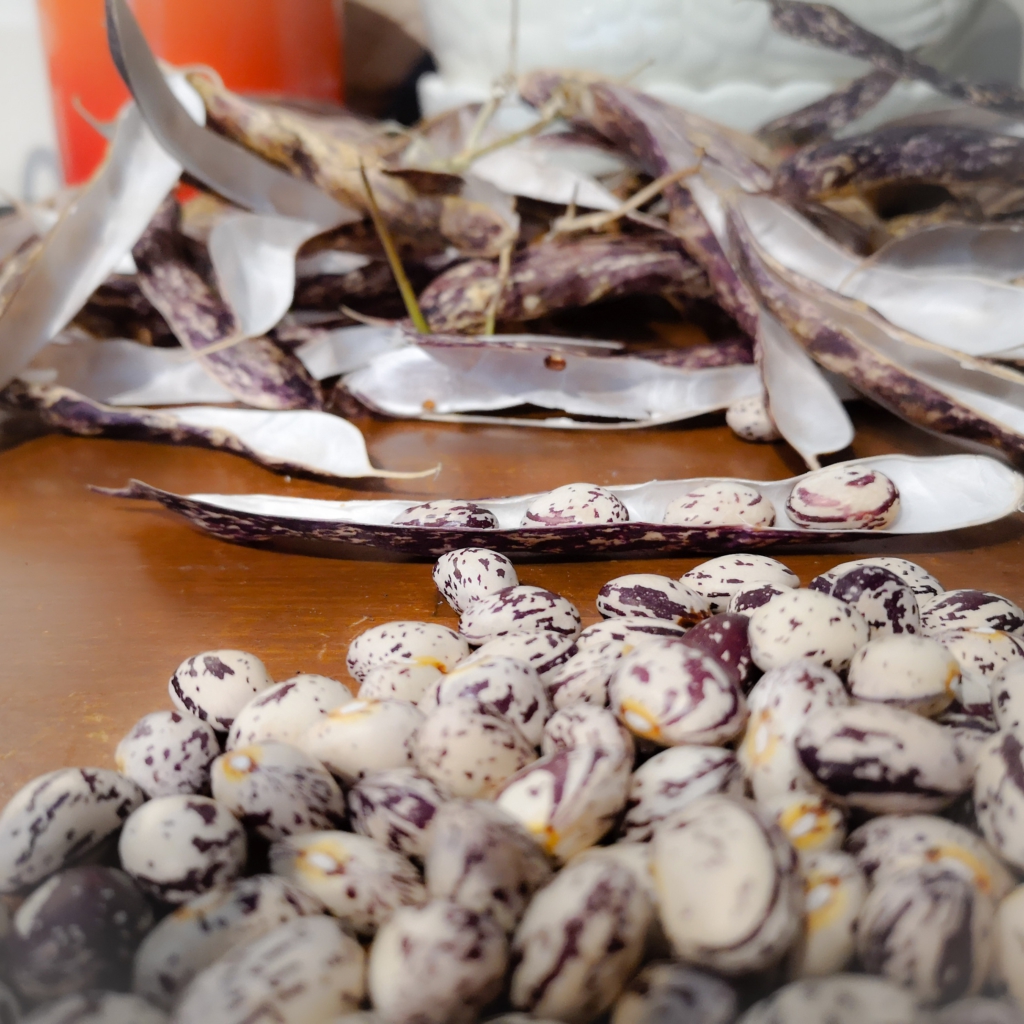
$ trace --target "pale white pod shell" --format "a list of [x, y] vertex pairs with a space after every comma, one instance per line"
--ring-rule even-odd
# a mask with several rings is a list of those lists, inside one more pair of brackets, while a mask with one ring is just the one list
[[681, 576], [680, 581], [695, 590], [706, 598], [713, 613], [726, 611], [732, 597], [737, 591], [754, 583], [770, 583], [780, 587], [792, 589], [800, 586], [799, 577], [782, 563], [768, 556], [750, 553], [732, 555], [723, 555], [702, 563]]
[[1008, 987], [1010, 996], [1019, 1009], [1024, 1009], [1024, 884], [1016, 888], [1002, 900], [997, 909], [995, 921], [995, 976]]
[[528, 505], [520, 525], [527, 527], [556, 527], [605, 524], [629, 521], [629, 513], [625, 505], [611, 492], [599, 486], [586, 483], [569, 483], [536, 498]]
[[781, 435], [768, 409], [764, 395], [754, 395], [735, 401], [727, 407], [725, 417], [728, 427], [741, 439], [749, 442], [760, 443], [774, 442], [781, 439]]
[[168, 1011], [194, 977], [233, 948], [254, 940], [296, 917], [322, 914], [325, 909], [319, 900], [286, 880], [272, 875], [257, 875], [211, 891], [186, 903], [161, 921], [144, 939], [135, 957], [133, 990]]
[[357, 1009], [365, 994], [365, 955], [359, 943], [344, 931], [340, 923], [325, 916], [299, 918], [280, 926], [260, 938], [234, 950], [198, 976], [188, 988], [173, 1017], [174, 1024], [241, 1024], [263, 1018], [279, 1024], [310, 1024], [315, 1021], [326, 1022]]
[[424, 721], [424, 714], [410, 702], [393, 700], [381, 701], [353, 700], [335, 709], [315, 722], [307, 731], [298, 745], [303, 751], [324, 764], [333, 774], [350, 784], [371, 772], [411, 765], [414, 759], [414, 745], [417, 734]]
[[801, 478], [792, 489], [785, 508], [790, 518], [797, 525], [808, 529], [831, 530], [882, 530], [894, 524], [900, 514], [900, 494], [894, 482], [879, 471], [860, 465], [841, 464], [821, 469]]
[[91, 991], [67, 996], [38, 1008], [24, 1017], [14, 1015], [13, 998], [11, 1004], [11, 1016], [4, 1020], [19, 1021], [23, 1024], [167, 1024], [168, 1018], [164, 1013], [137, 995], [117, 992]]
[[406, 665], [395, 663], [386, 663], [369, 669], [358, 689], [356, 697], [361, 700], [400, 700], [418, 704], [425, 694], [444, 674], [437, 666], [424, 664]]
[[598, 707], [605, 707], [609, 702], [609, 686], [611, 678], [623, 654], [632, 648], [628, 642], [608, 640], [600, 644], [592, 644], [579, 650], [575, 655], [560, 666], [559, 670], [549, 678], [546, 687], [553, 708], [560, 710], [582, 703], [591, 703]]
[[576, 641], [574, 637], [550, 631], [527, 633], [508, 634], [494, 638], [481, 646], [459, 665], [467, 665], [480, 658], [495, 656], [509, 657], [526, 663], [535, 670], [542, 681], [546, 683], [562, 664], [576, 653]]
[[621, 842], [645, 843], [651, 840], [660, 825], [688, 804], [703, 796], [719, 793], [743, 794], [744, 782], [741, 769], [734, 752], [721, 747], [686, 745], [663, 750], [648, 760], [633, 773], [625, 816], [621, 828]]
[[471, 602], [509, 586], [517, 585], [519, 581], [514, 565], [505, 555], [483, 548], [470, 547], [446, 553], [437, 560], [431, 575], [439, 591], [456, 613], [461, 614]]
[[352, 827], [355, 832], [370, 837], [390, 849], [410, 857], [423, 858], [430, 846], [435, 816], [446, 799], [436, 785], [411, 767], [384, 770], [366, 775], [351, 787], [346, 795]]
[[638, 615], [629, 615], [610, 618], [592, 624], [583, 629], [577, 640], [577, 646], [580, 652], [590, 647], [601, 646], [611, 641], [637, 646], [651, 639], [662, 637], [682, 637], [687, 629], [670, 621], [654, 619]]
[[928, 598], [944, 593], [944, 588], [935, 576], [916, 563], [900, 557], [892, 556], [877, 556], [853, 560], [838, 565], [815, 578], [809, 587], [831, 593], [831, 586], [838, 577], [855, 568], [870, 565], [879, 566], [888, 570], [905, 580], [919, 599], [919, 606]]
[[875, 883], [864, 904], [858, 923], [857, 946], [862, 966], [869, 973], [882, 975], [913, 992], [922, 1003], [936, 1004], [978, 993], [988, 976], [993, 954], [994, 902], [959, 874], [930, 866], [895, 873]]
[[738, 999], [732, 988], [722, 979], [683, 964], [671, 963], [654, 963], [646, 966], [634, 979], [616, 1002], [611, 1018], [611, 1024], [667, 1024], [672, 1021], [690, 1024], [733, 1024], [738, 1014]]
[[884, 705], [858, 704], [817, 710], [804, 724], [794, 741], [802, 763], [814, 779], [836, 802], [876, 813], [908, 813], [938, 810], [970, 788], [971, 768], [962, 761], [950, 730], [918, 715]]
[[228, 732], [238, 714], [254, 696], [272, 686], [273, 682], [259, 658], [247, 652], [225, 649], [205, 652], [186, 659], [174, 672], [168, 685], [168, 692], [173, 703], [180, 710], [194, 715], [207, 722], [219, 732]]
[[85, 768], [67, 768], [48, 773], [31, 781], [15, 794], [0, 813], [0, 893], [12, 894], [33, 886], [92, 851], [120, 827], [133, 811], [145, 802], [145, 793], [136, 783], [121, 774], [107, 769]]
[[931, 638], [902, 633], [874, 638], [856, 652], [851, 662], [848, 674], [848, 683], [851, 694], [856, 700], [889, 704], [930, 717], [938, 715], [952, 703], [960, 676], [960, 666], [947, 648]]
[[513, 1006], [537, 1016], [550, 1016], [571, 1024], [585, 1024], [612, 1006], [641, 959], [652, 916], [652, 907], [646, 891], [633, 872], [608, 858], [582, 858], [563, 869], [534, 899], [514, 935], [512, 946], [514, 966], [509, 996]]
[[264, 690], [250, 701], [237, 715], [228, 736], [226, 749], [258, 743], [279, 742], [298, 746], [307, 730], [317, 721], [334, 709], [352, 700], [352, 691], [343, 683], [328, 677], [312, 674], [300, 674]]
[[666, 932], [680, 959], [726, 974], [742, 974], [778, 964], [797, 936], [801, 921], [802, 895], [795, 854], [775, 825], [751, 801], [721, 794], [704, 797], [686, 806], [656, 832], [653, 840], [654, 872], [660, 899], [660, 915]]
[[548, 858], [521, 824], [490, 801], [454, 801], [445, 805], [438, 813], [431, 846], [425, 860], [426, 886], [431, 899], [449, 899], [471, 911], [490, 915], [508, 933], [514, 929], [525, 911], [533, 894], [551, 879], [552, 869]]
[[862, 615], [852, 607], [831, 596], [810, 590], [794, 590], [753, 611], [749, 617], [749, 635], [752, 657], [756, 665], [764, 670], [780, 667], [797, 660], [810, 660], [837, 671], [847, 668], [856, 651], [868, 641], [868, 626]]
[[699, 744], [715, 745], [727, 742], [741, 733], [747, 718], [746, 702], [736, 680], [717, 660], [680, 640], [669, 639], [646, 644], [620, 660], [608, 688], [612, 710], [634, 734], [662, 745]]
[[1024, 749], [1016, 732], [1006, 731], [997, 734], [985, 744], [978, 758], [974, 776], [974, 795], [976, 819], [985, 840], [1003, 860], [1019, 870], [1024, 870]]
[[546, 589], [534, 586], [520, 585], [506, 588], [472, 603], [460, 617], [459, 631], [471, 644], [482, 645], [498, 637], [510, 634], [552, 632], [575, 638], [581, 632], [581, 619], [578, 611], [567, 599]]
[[281, 743], [266, 743], [237, 748], [219, 757], [211, 768], [211, 785], [214, 798], [226, 806], [243, 823], [271, 842], [293, 834], [341, 827], [345, 817], [345, 800], [338, 783], [322, 764], [296, 748]]
[[647, 617], [659, 620], [665, 620], [684, 627], [692, 626], [710, 614], [707, 602], [701, 595], [684, 584], [665, 576], [648, 573], [620, 576], [604, 584], [598, 594], [596, 602], [598, 610], [604, 618], [621, 617]]
[[1024, 635], [1024, 610], [1008, 599], [994, 593], [972, 589], [953, 589], [924, 602], [922, 606], [922, 629], [928, 635], [935, 635], [952, 629], [967, 629], [985, 631], [998, 631]]
[[270, 865], [273, 873], [299, 886], [324, 904], [328, 911], [361, 936], [370, 936], [402, 906], [421, 905], [427, 901], [426, 891], [418, 871], [408, 859], [366, 836], [340, 831], [318, 831], [292, 836], [275, 843], [270, 849]]
[[861, 566], [844, 572], [833, 583], [831, 595], [856, 608], [867, 621], [870, 639], [893, 634], [916, 634], [921, 632], [921, 616], [917, 599], [910, 585], [893, 572], [880, 566]]
[[1018, 731], [1024, 728], [1024, 661], [1011, 664], [1005, 667], [995, 680], [992, 687], [992, 707], [996, 722], [1001, 729]]
[[463, 699], [437, 707], [426, 717], [415, 740], [414, 755], [415, 763], [420, 772], [435, 782], [442, 791], [455, 797], [472, 798], [488, 798], [494, 795], [505, 780], [536, 758], [536, 750], [512, 721], [482, 709], [476, 702]]
[[542, 756], [582, 746], [599, 747], [613, 756], [632, 763], [635, 755], [635, 747], [632, 735], [615, 717], [610, 711], [598, 705], [580, 702], [555, 712], [544, 725], [541, 743]]
[[451, 902], [438, 900], [420, 908], [403, 908], [381, 929], [370, 951], [367, 982], [373, 1005], [387, 1024], [469, 1024], [477, 1019], [480, 1010], [500, 994], [508, 962], [508, 944], [504, 933], [494, 920]]
[[438, 623], [400, 620], [382, 624], [365, 631], [354, 639], [348, 649], [347, 666], [351, 675], [361, 683], [371, 668], [381, 664], [394, 663], [409, 665], [431, 665], [446, 673], [470, 653], [468, 643], [459, 633]]
[[801, 858], [805, 858], [838, 850], [846, 838], [846, 816], [840, 808], [823, 796], [813, 793], [792, 792], [758, 801], [763, 809], [771, 815], [774, 821]]
[[955, 658], [960, 670], [960, 679], [956, 688], [957, 698], [962, 706], [974, 713], [986, 714], [991, 712], [993, 683], [1013, 664], [1024, 664], [1024, 639], [1002, 631], [969, 629], [956, 629], [935, 634], [935, 639]]
[[209, 890], [232, 881], [243, 872], [247, 854], [247, 841], [242, 826], [225, 805], [213, 799], [194, 795], [177, 795], [154, 799], [143, 805], [130, 816], [122, 829], [118, 849], [122, 867], [145, 892], [166, 903], [180, 905]]
[[120, 741], [115, 752], [115, 765], [118, 771], [138, 784], [148, 797], [201, 792], [209, 786], [210, 765], [220, 752], [220, 742], [214, 729], [193, 715], [175, 711], [158, 711], [144, 716]]
[[756, 529], [768, 528], [775, 524], [776, 512], [772, 502], [750, 485], [731, 482], [709, 482], [670, 502], [664, 513], [663, 522], [667, 524], [700, 527], [725, 527], [732, 526]]
[[728, 603], [728, 612], [732, 614], [743, 614], [749, 616], [752, 611], [765, 605], [777, 597], [789, 592], [790, 588], [781, 587], [772, 583], [755, 583], [744, 586], [734, 593]]
[[599, 841], [611, 828], [626, 802], [630, 780], [631, 761], [615, 758], [601, 748], [577, 747], [544, 757], [525, 768], [506, 782], [495, 798], [497, 805], [521, 824], [548, 853], [561, 862]]
[[869, 1024], [909, 1024], [919, 1019], [916, 1001], [910, 992], [884, 979], [860, 974], [837, 974], [826, 978], [803, 979], [787, 985], [753, 1006], [742, 1015], [736, 1024]]

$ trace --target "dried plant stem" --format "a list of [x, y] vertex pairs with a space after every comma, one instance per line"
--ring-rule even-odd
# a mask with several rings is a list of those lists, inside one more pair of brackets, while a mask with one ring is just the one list
[[511, 271], [512, 245], [504, 246], [500, 254], [495, 294], [487, 312], [484, 330], [484, 335], [494, 335], [498, 313], [500, 309], [503, 296], [508, 283]]

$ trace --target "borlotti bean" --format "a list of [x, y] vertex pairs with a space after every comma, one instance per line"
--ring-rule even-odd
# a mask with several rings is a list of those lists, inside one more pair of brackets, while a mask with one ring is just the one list
[[616, 1002], [611, 1018], [611, 1024], [664, 1024], [675, 1021], [687, 1024], [733, 1024], [738, 1014], [738, 999], [732, 987], [718, 977], [681, 964], [669, 963], [655, 963], [647, 966], [635, 977]]
[[438, 529], [474, 529], [479, 530], [496, 529], [500, 523], [494, 513], [482, 506], [473, 502], [448, 499], [439, 499], [412, 506], [397, 515], [393, 521], [395, 525], [427, 527]]
[[602, 749], [614, 756], [633, 764], [635, 753], [635, 747], [632, 735], [607, 709], [589, 703], [577, 703], [554, 713], [544, 725], [541, 743], [542, 756], [582, 746], [590, 746]]
[[860, 974], [839, 974], [826, 978], [804, 979], [789, 984], [755, 1005], [739, 1018], [738, 1024], [868, 1024], [908, 1024], [918, 1019], [918, 1008], [913, 995], [908, 991], [884, 979]]
[[960, 671], [960, 678], [956, 688], [957, 700], [967, 711], [977, 714], [991, 714], [992, 688], [997, 679], [1011, 664], [1024, 664], [1024, 638], [1000, 631], [990, 630], [956, 629], [935, 634], [934, 638], [948, 651], [958, 664]]
[[760, 554], [740, 554], [720, 556], [702, 563], [682, 576], [680, 581], [695, 590], [706, 598], [713, 613], [726, 611], [733, 595], [741, 589], [753, 584], [771, 583], [776, 586], [791, 589], [800, 586], [799, 577], [786, 566], [774, 559]]
[[514, 930], [535, 892], [551, 879], [552, 869], [548, 858], [521, 824], [492, 803], [485, 801], [452, 801], [439, 810], [431, 844], [425, 860], [425, 874], [427, 890], [431, 899], [452, 901], [469, 910], [491, 916], [507, 933]]
[[421, 905], [428, 899], [417, 869], [408, 859], [368, 837], [342, 831], [320, 831], [291, 836], [274, 844], [270, 851], [270, 864], [272, 872], [299, 886], [324, 904], [330, 912], [361, 936], [370, 936], [402, 906]]
[[354, 699], [351, 690], [342, 682], [316, 674], [300, 674], [266, 689], [250, 701], [237, 715], [228, 736], [226, 749], [266, 742], [279, 742], [297, 746], [306, 732], [314, 723], [334, 709]]
[[432, 575], [435, 584], [442, 595], [456, 613], [461, 614], [471, 601], [490, 595], [506, 587], [518, 585], [519, 579], [512, 562], [505, 555], [483, 548], [463, 548], [443, 555], [436, 562]]
[[621, 617], [648, 617], [661, 620], [666, 620], [685, 627], [694, 625], [709, 614], [707, 603], [703, 597], [687, 586], [668, 577], [644, 573], [622, 576], [610, 581], [603, 586], [597, 596], [597, 609], [604, 618]]
[[876, 813], [909, 813], [941, 809], [971, 787], [971, 766], [964, 764], [950, 731], [917, 714], [883, 705], [859, 704], [846, 707], [832, 707], [817, 711], [808, 718], [794, 740], [802, 764], [823, 790], [842, 804]]
[[766, 443], [781, 440], [781, 435], [768, 409], [764, 396], [755, 395], [735, 401], [727, 407], [725, 416], [727, 425], [740, 438], [749, 442]]
[[651, 840], [659, 826], [688, 804], [702, 796], [718, 793], [744, 794], [744, 782], [741, 768], [734, 753], [726, 748], [692, 745], [665, 749], [645, 762], [633, 774], [621, 832], [621, 841], [646, 843]]
[[868, 892], [867, 883], [854, 858], [847, 854], [835, 851], [824, 851], [806, 855], [801, 859], [800, 870], [804, 891], [804, 922], [802, 934], [788, 956], [787, 973], [794, 978], [826, 976], [844, 970], [853, 959], [856, 951], [856, 932], [858, 919]]
[[171, 700], [179, 710], [192, 714], [209, 723], [218, 732], [228, 732], [236, 716], [254, 696], [272, 686], [273, 682], [260, 659], [250, 653], [234, 650], [217, 650], [202, 653], [186, 659], [172, 675], [168, 687]]
[[925, 634], [933, 635], [954, 629], [966, 629], [1024, 634], [1024, 610], [1008, 599], [993, 593], [972, 589], [957, 589], [945, 592], [925, 602], [922, 608], [922, 627]]
[[477, 1018], [481, 1009], [495, 1000], [501, 992], [509, 958], [508, 943], [504, 932], [492, 918], [448, 901], [436, 900], [421, 908], [403, 908], [381, 929], [370, 951], [367, 980], [370, 996], [377, 1011], [388, 1024], [469, 1024]]
[[995, 721], [1001, 729], [1019, 732], [1024, 726], [1024, 660], [1006, 666], [996, 679], [992, 687], [992, 705]]
[[944, 593], [944, 588], [934, 576], [918, 564], [903, 558], [891, 556], [879, 556], [853, 560], [836, 566], [812, 580], [808, 587], [830, 594], [832, 586], [836, 580], [850, 570], [864, 566], [878, 566], [889, 570], [906, 582], [919, 600], [919, 606], [929, 598]]
[[430, 846], [435, 816], [445, 799], [436, 785], [413, 768], [398, 768], [372, 773], [363, 777], [348, 790], [347, 801], [353, 831], [374, 839], [388, 848], [409, 857], [423, 858]]
[[357, 1009], [365, 994], [365, 955], [359, 943], [344, 931], [341, 923], [324, 916], [296, 918], [252, 942], [236, 948], [196, 977], [183, 996], [172, 1017], [173, 1024], [242, 1024], [262, 1018], [279, 1024], [308, 1024], [321, 1021], [326, 1022]]
[[540, 745], [544, 724], [551, 711], [547, 694], [535, 671], [526, 663], [508, 657], [494, 656], [458, 666], [445, 676], [441, 677], [420, 702], [421, 710], [428, 714], [433, 707], [464, 699], [474, 701], [483, 709], [511, 720], [531, 744]]
[[665, 620], [660, 620], [637, 615], [612, 617], [590, 625], [583, 629], [576, 642], [580, 651], [612, 641], [637, 646], [652, 637], [681, 637], [687, 632], [687, 628]]
[[345, 818], [345, 800], [340, 788], [331, 774], [316, 760], [296, 748], [281, 743], [268, 743], [237, 748], [221, 756], [214, 763], [210, 774], [213, 797], [226, 806], [243, 824], [271, 842], [293, 834], [341, 827]]
[[144, 791], [125, 775], [105, 769], [69, 768], [45, 774], [26, 784], [7, 804], [0, 815], [0, 893], [11, 894], [23, 891], [96, 849], [107, 837], [113, 834], [145, 799]]
[[825, 468], [802, 478], [793, 488], [787, 501], [786, 510], [794, 524], [810, 529], [839, 530], [882, 530], [894, 524], [900, 514], [900, 496], [896, 485], [881, 472], [857, 465], [838, 465]]
[[998, 729], [993, 716], [984, 714], [975, 715], [965, 711], [956, 711], [951, 709], [935, 719], [950, 729], [960, 755], [973, 773], [976, 767], [978, 758], [985, 744]]
[[974, 798], [977, 823], [986, 841], [1004, 861], [1019, 869], [1024, 869], [1024, 747], [1016, 732], [1006, 731], [997, 734], [986, 743], [978, 758], [974, 776]]
[[756, 489], [748, 485], [729, 482], [710, 482], [670, 502], [664, 513], [663, 522], [667, 524], [700, 527], [721, 527], [736, 526], [756, 529], [772, 527], [775, 523], [776, 513], [773, 504]]
[[165, 1014], [138, 996], [119, 992], [93, 991], [71, 995], [43, 1006], [24, 1017], [10, 1016], [10, 1022], [17, 1020], [25, 1024], [167, 1024], [168, 1019]]
[[192, 795], [178, 795], [154, 799], [140, 807], [126, 821], [119, 840], [119, 853], [122, 867], [144, 891], [160, 901], [176, 905], [185, 903], [204, 892], [234, 880], [241, 872], [246, 862], [247, 844], [244, 829], [226, 806], [210, 798]]
[[153, 914], [143, 894], [125, 872], [102, 866], [70, 868], [48, 879], [27, 898], [14, 915], [12, 931], [7, 941], [4, 958], [5, 972], [20, 995], [33, 1002], [93, 989], [122, 989], [128, 987], [133, 957], [139, 942], [153, 925]]
[[654, 833], [653, 869], [658, 891], [662, 924], [680, 959], [725, 974], [737, 975], [768, 968], [780, 962], [797, 937], [801, 926], [802, 894], [795, 853], [777, 827], [753, 803], [742, 798], [720, 794], [704, 797], [686, 806]]
[[998, 907], [994, 924], [995, 936], [995, 977], [1004, 984], [1017, 1007], [1024, 1010], [1024, 886], [1019, 886], [1001, 901]]
[[856, 700], [889, 704], [929, 717], [939, 715], [952, 703], [960, 676], [960, 666], [949, 650], [936, 640], [907, 633], [876, 636], [856, 652], [849, 667], [848, 682], [850, 692]]
[[471, 603], [460, 618], [459, 631], [470, 644], [481, 645], [507, 634], [552, 632], [575, 638], [581, 632], [581, 619], [578, 611], [568, 600], [546, 589], [533, 586], [519, 585], [509, 587]]
[[863, 615], [868, 625], [870, 638], [893, 634], [915, 634], [921, 631], [921, 617], [917, 599], [909, 584], [894, 573], [880, 566], [861, 566], [848, 571], [836, 579], [831, 592], [833, 596], [854, 607]]
[[372, 701], [353, 700], [320, 717], [305, 733], [298, 745], [306, 753], [320, 762], [348, 785], [371, 772], [411, 765], [414, 760], [414, 746], [417, 735], [425, 720], [423, 713], [413, 703], [396, 700]]
[[514, 966], [509, 994], [513, 1006], [541, 1017], [550, 1016], [571, 1024], [585, 1024], [611, 1007], [640, 961], [653, 912], [648, 894], [633, 872], [608, 858], [584, 858], [566, 867], [534, 899], [513, 937], [512, 954]]
[[986, 980], [992, 962], [994, 910], [993, 901], [957, 873], [929, 866], [896, 873], [876, 882], [865, 901], [857, 926], [857, 944], [860, 961], [868, 973], [880, 974], [913, 991], [921, 1002], [934, 1005], [977, 993]]
[[669, 639], [650, 642], [622, 658], [615, 669], [609, 688], [611, 707], [620, 720], [636, 735], [664, 746], [683, 744], [722, 744], [742, 733], [747, 717], [746, 703], [736, 680], [717, 660], [681, 640]]
[[842, 671], [847, 667], [856, 651], [868, 641], [869, 631], [866, 621], [856, 609], [834, 597], [810, 590], [794, 590], [753, 611], [749, 619], [749, 636], [753, 662], [763, 670], [779, 667], [799, 659], [810, 660], [836, 671]]
[[282, 878], [271, 875], [256, 875], [213, 890], [185, 904], [163, 919], [143, 940], [135, 956], [133, 991], [168, 1011], [195, 976], [230, 950], [254, 940], [297, 917], [322, 914], [325, 908], [322, 903], [304, 890]]
[[538, 497], [531, 502], [523, 516], [521, 525], [528, 527], [558, 527], [580, 525], [608, 524], [629, 521], [629, 513], [625, 505], [611, 492], [596, 485], [584, 483], [573, 483], [565, 485]]
[[732, 673], [743, 690], [747, 692], [761, 674], [759, 669], [753, 664], [748, 633], [749, 620], [747, 616], [733, 613], [719, 613], [700, 622], [686, 633], [683, 642], [699, 649], [710, 655]]
[[837, 850], [842, 846], [846, 836], [846, 817], [840, 808], [826, 798], [817, 794], [794, 792], [759, 801], [761, 806], [771, 813], [775, 822], [793, 847], [802, 858]]
[[546, 756], [523, 769], [506, 782], [495, 798], [498, 806], [521, 824], [548, 853], [560, 862], [593, 845], [609, 832], [626, 803], [630, 781], [631, 762], [611, 755], [599, 747], [577, 747]]
[[402, 665], [395, 662], [376, 666], [368, 671], [359, 687], [356, 697], [360, 700], [402, 700], [418, 704], [425, 694], [444, 674], [435, 665]]
[[574, 637], [551, 631], [544, 631], [535, 633], [510, 634], [497, 637], [482, 645], [460, 664], [467, 664], [477, 659], [494, 656], [510, 657], [530, 665], [537, 673], [542, 682], [547, 683], [562, 664], [576, 653], [576, 641]]
[[1001, 1000], [975, 996], [956, 1001], [934, 1014], [935, 1024], [1024, 1024], [1024, 1016], [1010, 1004]]
[[623, 654], [632, 647], [628, 642], [608, 640], [601, 644], [593, 644], [583, 648], [561, 666], [550, 678], [546, 687], [552, 706], [558, 711], [581, 703], [590, 703], [602, 708], [609, 703], [609, 687], [611, 678]]
[[208, 790], [211, 764], [220, 752], [220, 743], [214, 728], [192, 715], [173, 711], [157, 711], [142, 718], [120, 742], [115, 753], [115, 764], [119, 772], [136, 782], [149, 798], [184, 793], [200, 793]]
[[447, 627], [436, 623], [402, 620], [382, 624], [365, 631], [353, 640], [347, 653], [347, 666], [350, 674], [361, 683], [370, 669], [382, 664], [395, 663], [405, 665], [430, 665], [444, 672], [450, 671], [461, 660], [469, 654], [469, 647], [464, 637]]
[[755, 609], [761, 607], [777, 597], [788, 592], [789, 588], [780, 587], [771, 583], [756, 583], [745, 586], [732, 595], [729, 601], [727, 609], [728, 613], [748, 615]]
[[473, 700], [460, 699], [437, 707], [427, 716], [415, 739], [414, 758], [416, 767], [450, 796], [466, 798], [491, 798], [505, 780], [536, 759], [536, 749], [523, 735], [514, 722], [482, 707]]

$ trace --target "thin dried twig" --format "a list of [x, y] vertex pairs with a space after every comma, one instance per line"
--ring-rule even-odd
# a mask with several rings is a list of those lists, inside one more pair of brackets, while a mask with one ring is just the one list
[[502, 250], [499, 257], [499, 266], [495, 294], [487, 312], [484, 331], [484, 335], [494, 335], [496, 326], [497, 317], [503, 295], [509, 281], [511, 271], [512, 245], [507, 245]]

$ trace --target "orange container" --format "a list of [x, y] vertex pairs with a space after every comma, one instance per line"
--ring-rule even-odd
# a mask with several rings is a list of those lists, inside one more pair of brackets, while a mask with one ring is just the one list
[[[129, 0], [152, 48], [159, 56], [173, 65], [208, 64], [219, 72], [230, 89], [246, 93], [338, 101], [342, 99], [342, 63], [340, 29], [332, 0]], [[48, 57], [57, 131], [66, 182], [73, 185], [87, 179], [105, 154], [106, 142], [76, 110], [76, 102], [100, 121], [112, 119], [129, 96], [110, 58], [107, 43], [103, 0], [38, 0], [45, 49]]]

